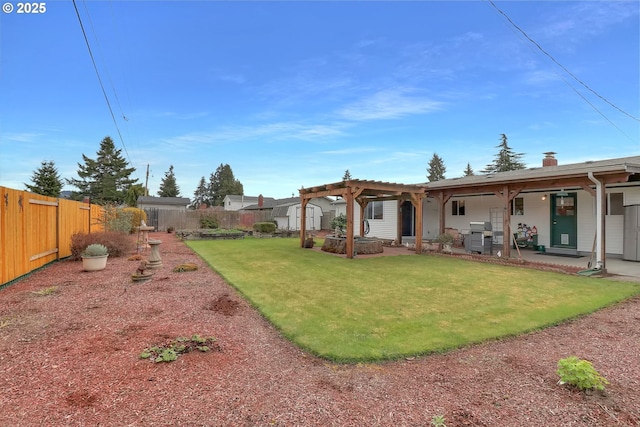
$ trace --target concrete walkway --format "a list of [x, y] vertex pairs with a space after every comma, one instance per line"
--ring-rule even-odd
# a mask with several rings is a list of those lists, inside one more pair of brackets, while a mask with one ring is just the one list
[[[583, 256], [578, 258], [550, 255], [542, 255], [535, 251], [525, 249], [521, 249], [520, 254], [525, 261], [564, 265], [568, 265], [588, 269], [588, 264], [590, 260], [590, 256]], [[607, 273], [621, 276], [625, 276], [626, 280], [640, 281], [640, 262], [628, 261], [617, 258], [610, 257], [605, 260]], [[514, 259], [518, 257], [518, 253], [515, 249], [511, 249], [511, 255]], [[595, 266], [595, 259], [592, 265]]]

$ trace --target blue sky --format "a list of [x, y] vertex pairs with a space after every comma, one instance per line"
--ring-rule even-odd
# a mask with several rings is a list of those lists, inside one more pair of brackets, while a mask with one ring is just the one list
[[487, 1], [353, 1], [76, 1], [115, 120], [111, 117], [71, 1], [47, 1], [45, 14], [0, 13], [0, 186], [22, 189], [43, 160], [53, 160], [64, 178], [77, 177], [77, 164], [84, 154], [95, 159], [101, 140], [109, 134], [136, 170], [135, 176], [144, 184], [146, 167], [150, 167], [149, 192], [155, 196], [164, 173], [173, 165], [182, 196], [191, 197], [202, 175], [207, 179], [220, 163], [228, 163], [249, 196], [289, 197], [303, 187], [339, 181], [347, 168], [354, 178], [406, 183], [426, 182], [426, 167], [435, 152], [444, 159], [447, 179], [461, 176], [468, 162], [477, 173], [493, 160], [501, 132], [528, 166], [541, 166], [543, 152], [555, 151], [560, 164], [640, 154], [640, 2], [591, 1], [495, 2], [496, 6], [561, 65], [598, 94], [591, 93], [530, 42]]

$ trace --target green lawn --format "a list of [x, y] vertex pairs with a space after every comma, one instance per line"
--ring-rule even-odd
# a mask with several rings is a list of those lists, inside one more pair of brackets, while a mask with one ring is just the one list
[[298, 239], [248, 239], [241, 240], [209, 241], [188, 241], [189, 245], [247, 299], [288, 338], [298, 345], [319, 356], [342, 362], [385, 360], [442, 351], [474, 343], [534, 330], [594, 311], [640, 292], [640, 284], [536, 271], [517, 267], [499, 266], [438, 256], [402, 256], [346, 259], [300, 248]]

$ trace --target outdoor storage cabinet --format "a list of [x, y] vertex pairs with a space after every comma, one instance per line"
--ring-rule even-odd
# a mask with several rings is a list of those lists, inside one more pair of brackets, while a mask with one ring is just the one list
[[492, 254], [492, 227], [491, 222], [485, 221], [481, 222], [475, 221], [477, 222], [470, 222], [469, 238], [466, 242], [465, 249], [469, 252], [476, 252], [482, 254]]
[[625, 260], [640, 261], [640, 205], [630, 205], [624, 207], [623, 259]]

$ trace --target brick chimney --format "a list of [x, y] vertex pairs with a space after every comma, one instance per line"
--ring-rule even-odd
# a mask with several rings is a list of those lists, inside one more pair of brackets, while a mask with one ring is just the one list
[[258, 197], [258, 206], [261, 210], [263, 207], [264, 203], [264, 199], [261, 193]]
[[543, 159], [542, 167], [552, 166], [557, 166], [558, 162], [554, 155], [557, 154], [554, 152], [544, 152], [545, 156]]

